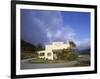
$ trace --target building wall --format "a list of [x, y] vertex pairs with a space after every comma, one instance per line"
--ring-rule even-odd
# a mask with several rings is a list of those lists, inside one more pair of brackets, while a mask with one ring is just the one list
[[[44, 51], [46, 52], [45, 57], [47, 59], [53, 60], [53, 52], [51, 51]], [[51, 53], [50, 57], [49, 55], [48, 57], [48, 53]]]
[[[43, 51], [38, 51], [39, 56], [41, 54], [39, 53], [44, 53], [44, 56], [40, 56], [38, 57], [43, 58], [53, 60], [53, 54], [52, 50], [62, 49], [66, 49], [69, 48], [70, 45], [68, 43], [58, 42], [53, 42], [53, 43], [45, 46], [45, 50]], [[50, 57], [49, 55], [48, 57], [48, 53], [51, 53]]]
[[45, 46], [45, 50], [52, 50], [61, 49], [65, 49], [69, 48], [70, 45], [68, 43], [58, 42], [53, 42], [52, 44], [48, 45]]
[[[53, 60], [53, 53], [54, 52], [45, 50], [43, 51], [38, 51], [38, 54], [43, 53], [44, 53], [44, 56], [40, 56], [39, 54], [39, 58], [43, 58], [51, 60]], [[49, 53], [52, 55], [48, 56], [48, 54]]]

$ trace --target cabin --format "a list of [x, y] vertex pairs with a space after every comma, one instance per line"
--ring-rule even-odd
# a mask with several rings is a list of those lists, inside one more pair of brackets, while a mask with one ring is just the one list
[[53, 51], [65, 49], [67, 49], [71, 46], [70, 45], [69, 43], [59, 42], [52, 42], [52, 43], [45, 45], [45, 50], [39, 51], [37, 52], [39, 56], [39, 58], [44, 58], [45, 59], [52, 60], [57, 59], [57, 57], [55, 53]]

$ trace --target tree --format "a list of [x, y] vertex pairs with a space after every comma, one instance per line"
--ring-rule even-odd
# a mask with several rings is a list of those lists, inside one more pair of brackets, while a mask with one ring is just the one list
[[73, 41], [69, 41], [70, 47], [70, 49], [72, 49], [76, 47], [76, 45]]
[[64, 60], [72, 61], [75, 60], [78, 56], [78, 55], [70, 49], [64, 49], [62, 50], [61, 59]]
[[73, 60], [77, 59], [78, 55], [79, 54], [73, 53], [72, 52], [68, 54], [67, 59], [69, 61], [73, 61]]
[[52, 51], [57, 55], [57, 59], [60, 60], [64, 60], [71, 61], [75, 60], [78, 56], [73, 49], [76, 47], [76, 44], [72, 41], [69, 42], [70, 46], [68, 49], [57, 50], [59, 51], [55, 50], [57, 51]]

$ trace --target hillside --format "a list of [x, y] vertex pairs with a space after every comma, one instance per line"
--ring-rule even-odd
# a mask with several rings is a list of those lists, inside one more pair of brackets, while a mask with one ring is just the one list
[[90, 48], [86, 48], [88, 49], [81, 49], [83, 50], [76, 49], [75, 52], [77, 52], [79, 54], [85, 54], [90, 55]]
[[44, 50], [44, 48], [41, 44], [35, 45], [29, 43], [23, 40], [21, 40], [21, 51], [24, 52], [30, 51], [35, 52], [38, 50]]

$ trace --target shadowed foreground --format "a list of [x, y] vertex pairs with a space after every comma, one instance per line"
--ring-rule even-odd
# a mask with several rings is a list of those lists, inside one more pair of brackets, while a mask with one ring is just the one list
[[78, 63], [76, 62], [78, 61], [73, 61], [66, 63], [59, 63], [47, 64], [32, 64], [25, 62], [22, 60], [21, 63], [21, 69], [31, 69], [44, 68], [54, 68], [67, 67], [72, 66]]

